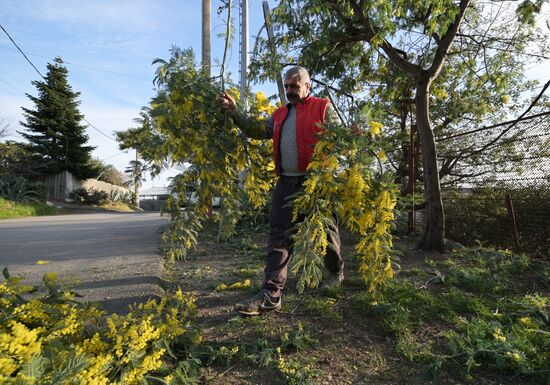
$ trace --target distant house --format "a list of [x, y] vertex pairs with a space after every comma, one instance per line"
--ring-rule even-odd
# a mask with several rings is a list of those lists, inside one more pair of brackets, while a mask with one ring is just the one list
[[146, 211], [159, 211], [165, 207], [166, 201], [170, 195], [170, 187], [150, 187], [152, 188], [144, 189], [139, 192], [139, 207]]
[[[166, 201], [170, 195], [170, 187], [153, 187], [140, 191], [139, 196], [139, 207], [146, 211], [160, 211], [165, 207]], [[219, 207], [221, 203], [220, 197], [212, 197], [212, 207]], [[187, 193], [187, 196], [190, 202], [194, 203], [198, 200], [195, 193]], [[177, 193], [173, 196], [177, 197]]]

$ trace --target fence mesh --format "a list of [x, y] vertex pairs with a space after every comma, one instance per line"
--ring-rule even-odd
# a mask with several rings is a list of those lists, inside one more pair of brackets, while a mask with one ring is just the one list
[[478, 243], [494, 247], [510, 249], [547, 258], [550, 256], [550, 112], [516, 122], [508, 131], [506, 126], [494, 127], [504, 133], [496, 145], [509, 146], [512, 142], [516, 151], [511, 151], [509, 147], [503, 148], [504, 154], [497, 162], [480, 164], [476, 169], [479, 176], [471, 178], [457, 186], [443, 189], [443, 201], [446, 213], [446, 229], [447, 237], [467, 245]]
[[[446, 237], [466, 245], [481, 245], [513, 250], [550, 259], [550, 113], [548, 99], [542, 96], [550, 86], [548, 81], [528, 108], [519, 118], [511, 121], [457, 133], [436, 140], [440, 166], [448, 162], [454, 170], [442, 178], [442, 195], [446, 221]], [[409, 126], [407, 116], [412, 114], [409, 109], [401, 126], [409, 127], [407, 139], [387, 152], [388, 160], [383, 164], [383, 168], [395, 171], [397, 184], [401, 186], [401, 193], [416, 202], [422, 200], [421, 150], [412, 117]], [[422, 231], [426, 215], [423, 209], [409, 211], [405, 209], [398, 214], [397, 233]], [[411, 200], [406, 200], [405, 206], [411, 207]]]

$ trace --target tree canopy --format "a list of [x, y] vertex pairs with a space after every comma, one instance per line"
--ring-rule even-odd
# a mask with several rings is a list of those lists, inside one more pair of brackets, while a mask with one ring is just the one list
[[35, 105], [34, 109], [22, 108], [27, 121], [19, 123], [28, 129], [19, 133], [29, 141], [32, 150], [38, 157], [42, 166], [39, 172], [44, 175], [56, 173], [65, 170], [82, 179], [97, 176], [97, 170], [90, 163], [93, 146], [87, 146], [88, 138], [86, 134], [86, 128], [81, 122], [83, 117], [78, 108], [80, 102], [78, 98], [81, 93], [72, 90], [67, 78], [68, 72], [61, 58], [55, 57], [54, 62], [47, 65], [47, 73], [43, 80], [32, 81], [32, 84], [38, 89], [38, 96], [26, 95]]
[[37, 160], [36, 154], [33, 153], [29, 144], [11, 141], [7, 141], [5, 142], [0, 142], [0, 178], [8, 180], [9, 179], [21, 176], [31, 179], [38, 176], [37, 169], [39, 169], [41, 165]]
[[[485, 121], [498, 120], [521, 107], [521, 93], [533, 86], [522, 79], [523, 64], [527, 58], [545, 57], [546, 40], [534, 27], [534, 16], [544, 1], [525, 1], [519, 4], [511, 1], [436, 0], [424, 2], [405, 1], [335, 0], [284, 0], [274, 9], [275, 37], [272, 42], [265, 41], [259, 44], [259, 57], [252, 66], [259, 80], [275, 77], [288, 63], [298, 63], [310, 69], [313, 75], [321, 77], [346, 92], [354, 92], [366, 96], [377, 120], [382, 121], [389, 131], [399, 133], [395, 143], [402, 141], [413, 125], [417, 128], [421, 146], [422, 172], [428, 217], [423, 239], [418, 246], [427, 249], [443, 249], [445, 222], [440, 188], [441, 178], [453, 176], [455, 167], [465, 168], [480, 161], [480, 152], [471, 137], [461, 143], [436, 145], [436, 138], [454, 131], [465, 131]], [[403, 111], [412, 112], [412, 122], [407, 119]], [[278, 48], [274, 58], [272, 45]]]
[[124, 186], [125, 182], [125, 178], [122, 172], [118, 170], [111, 164], [106, 163], [98, 158], [92, 158], [90, 162], [90, 167], [97, 170], [97, 175], [94, 177], [98, 180], [115, 185], [120, 186]]

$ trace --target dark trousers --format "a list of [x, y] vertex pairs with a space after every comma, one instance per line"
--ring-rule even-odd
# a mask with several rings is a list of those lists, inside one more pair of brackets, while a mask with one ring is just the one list
[[[277, 297], [280, 296], [287, 278], [288, 269], [288, 265], [292, 252], [292, 244], [290, 238], [292, 233], [292, 229], [296, 223], [292, 221], [292, 208], [287, 204], [291, 201], [290, 197], [302, 189], [302, 185], [306, 177], [304, 176], [291, 177], [287, 176], [281, 176], [277, 182], [273, 194], [272, 205], [270, 215], [270, 228], [265, 269], [264, 272], [264, 283], [263, 288], [271, 294], [269, 295]], [[341, 254], [341, 248], [338, 228], [330, 229], [334, 232], [327, 233], [328, 239], [332, 246], [327, 247], [327, 252], [324, 258], [325, 267], [331, 272], [336, 273], [343, 271], [344, 264]]]

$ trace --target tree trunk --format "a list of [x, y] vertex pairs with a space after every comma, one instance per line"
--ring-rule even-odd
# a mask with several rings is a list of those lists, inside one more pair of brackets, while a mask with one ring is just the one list
[[427, 205], [427, 212], [424, 232], [421, 239], [415, 247], [416, 249], [444, 251], [445, 220], [442, 201], [439, 175], [436, 154], [435, 142], [429, 117], [429, 90], [432, 79], [427, 73], [422, 73], [418, 79], [416, 93], [416, 116], [418, 133], [422, 150], [422, 158], [424, 173], [424, 179], [425, 197]]

